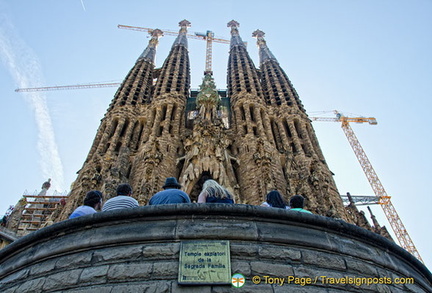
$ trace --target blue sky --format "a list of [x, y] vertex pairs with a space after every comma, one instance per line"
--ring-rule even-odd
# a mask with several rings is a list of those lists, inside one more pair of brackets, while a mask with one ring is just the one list
[[[0, 215], [26, 191], [34, 192], [50, 176], [53, 181], [53, 189], [68, 190], [87, 155], [99, 124], [117, 88], [85, 90], [55, 91], [27, 95], [13, 92], [18, 87], [74, 84], [122, 80], [149, 41], [145, 33], [117, 29], [117, 24], [176, 30], [181, 19], [188, 19], [192, 24], [190, 32], [213, 31], [217, 36], [229, 38], [228, 20], [236, 19], [240, 24], [240, 33], [254, 62], [258, 66], [257, 48], [251, 34], [256, 29], [264, 30], [269, 47], [290, 78], [310, 116], [324, 116], [315, 112], [338, 110], [347, 115], [376, 117], [378, 125], [357, 124], [352, 126], [416, 246], [429, 268], [432, 264], [430, 245], [432, 241], [429, 225], [432, 221], [432, 192], [429, 183], [432, 177], [432, 135], [430, 113], [432, 106], [432, 0], [379, 0], [350, 1], [346, 0], [246, 1], [100, 1], [92, 0], [46, 1], [0, 0], [0, 95], [3, 105], [0, 109], [1, 152], [0, 175], [3, 191], [0, 202]], [[356, 195], [373, 195], [372, 190], [339, 124], [328, 122], [314, 122], [313, 125], [340, 192]], [[205, 41], [189, 40], [192, 71], [192, 87], [197, 88], [201, 81], [205, 63]], [[226, 88], [228, 45], [215, 43], [213, 65], [215, 80], [218, 88]], [[156, 59], [160, 67], [174, 39], [171, 35], [161, 38]], [[380, 206], [372, 207], [381, 224], [391, 229]]]

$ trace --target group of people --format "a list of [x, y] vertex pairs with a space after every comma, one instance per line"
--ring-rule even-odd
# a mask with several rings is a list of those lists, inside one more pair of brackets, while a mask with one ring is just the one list
[[276, 190], [272, 190], [274, 191], [269, 192], [266, 197], [266, 201], [261, 204], [261, 206], [268, 207], [287, 209], [287, 210], [303, 212], [308, 213], [312, 213], [304, 208], [304, 197], [300, 195], [295, 195], [290, 198], [290, 200], [289, 205], [286, 204], [283, 198], [280, 193]]
[[[132, 197], [132, 187], [127, 183], [118, 185], [115, 196], [103, 203], [103, 193], [97, 190], [89, 191], [84, 198], [84, 204], [73, 211], [69, 218], [70, 219], [95, 213], [99, 210], [103, 212], [119, 209], [138, 207], [139, 205], [138, 201]], [[183, 203], [191, 203], [190, 197], [185, 192], [181, 190], [181, 186], [175, 177], [170, 177], [165, 180], [165, 184], [162, 186], [163, 190], [158, 192], [149, 200], [148, 205], [172, 204]], [[197, 203], [221, 203], [234, 204], [233, 197], [229, 191], [212, 179], [207, 179], [203, 184], [202, 190], [198, 197]], [[289, 209], [290, 210], [311, 213], [303, 208], [304, 204], [304, 198], [299, 195], [292, 196], [288, 207], [278, 191], [274, 190], [267, 194], [266, 201], [260, 206]]]

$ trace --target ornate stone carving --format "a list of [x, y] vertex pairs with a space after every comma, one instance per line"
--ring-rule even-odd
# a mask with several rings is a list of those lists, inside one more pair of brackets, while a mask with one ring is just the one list
[[[232, 192], [236, 192], [233, 187], [238, 183], [233, 179], [228, 177], [229, 169], [233, 169], [229, 160], [233, 157], [228, 154], [227, 148], [230, 143], [230, 140], [227, 135], [220, 117], [218, 116], [217, 111], [220, 98], [217, 92], [213, 79], [210, 75], [206, 75], [203, 80], [197, 99], [198, 115], [194, 121], [192, 133], [186, 137], [184, 145], [185, 155], [177, 159], [177, 163], [184, 160], [184, 167], [180, 176], [180, 183], [187, 192], [191, 193], [196, 185], [204, 173], [216, 180]], [[194, 200], [195, 194], [191, 194], [192, 200]]]

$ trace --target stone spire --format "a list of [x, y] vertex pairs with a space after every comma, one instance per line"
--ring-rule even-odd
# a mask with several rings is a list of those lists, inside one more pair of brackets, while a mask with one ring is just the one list
[[57, 216], [56, 220], [63, 220], [67, 218], [69, 213], [82, 203], [83, 196], [90, 190], [101, 190], [104, 194], [105, 200], [115, 195], [116, 186], [121, 183], [130, 182], [130, 171], [132, 167], [130, 157], [135, 155], [141, 146], [145, 131], [146, 111], [152, 100], [156, 49], [159, 37], [163, 35], [161, 30], [156, 29], [151, 32], [151, 38], [148, 45], [136, 61], [116, 93], [100, 125], [87, 158], [83, 165], [82, 169], [78, 171], [78, 177], [71, 187], [71, 194], [63, 211]]
[[229, 59], [228, 64], [228, 95], [230, 96], [233, 106], [237, 99], [246, 94], [249, 93], [254, 96], [259, 103], [263, 103], [263, 95], [259, 78], [256, 68], [247, 51], [245, 45], [240, 36], [238, 31], [239, 23], [233, 20], [228, 23], [228, 25], [231, 29], [231, 42]]
[[158, 40], [163, 34], [162, 30], [156, 29], [150, 32], [151, 38], [148, 45], [138, 58], [134, 66], [130, 71], [117, 91], [108, 110], [110, 111], [128, 104], [136, 107], [137, 105], [149, 103], [151, 99], [153, 83], [153, 74], [155, 63], [156, 49], [158, 44]]
[[267, 46], [265, 39], [264, 41], [264, 37], [265, 33], [264, 32], [260, 30], [257, 30], [253, 32], [252, 36], [257, 38], [257, 44], [259, 48], [259, 52], [260, 62], [261, 64], [267, 61], [268, 60], [273, 60], [277, 62], [276, 59], [272, 53]]
[[[307, 208], [315, 213], [332, 217], [347, 219], [350, 217], [344, 207], [330, 170], [326, 163], [313, 128], [297, 93], [286, 74], [268, 48], [262, 31], [256, 30], [252, 35], [257, 38], [260, 57], [260, 81], [268, 109], [272, 109], [267, 117], [269, 122], [266, 126], [266, 131], [271, 133], [270, 140], [281, 156], [282, 168], [289, 195], [300, 194], [306, 198]], [[360, 215], [354, 219], [363, 225], [368, 225], [364, 215]]]
[[280, 66], [275, 57], [269, 49], [264, 38], [265, 33], [259, 29], [253, 32], [252, 36], [257, 38], [257, 44], [259, 48], [261, 78], [261, 82], [264, 95], [267, 104], [276, 105], [280, 105], [284, 104], [289, 106], [290, 108], [297, 109], [303, 112], [305, 112], [304, 108], [297, 93], [286, 74]]
[[370, 214], [374, 227], [374, 228], [378, 229], [382, 228], [381, 227], [378, 222], [375, 215], [373, 213], [369, 206], [367, 206], [367, 208]]
[[181, 138], [184, 131], [184, 115], [187, 98], [189, 97], [190, 81], [190, 65], [186, 38], [187, 29], [190, 25], [190, 21], [184, 20], [179, 23], [180, 29], [179, 33], [171, 48], [169, 54], [158, 73], [156, 82], [152, 99], [147, 112], [143, 118], [145, 122], [144, 131], [142, 137], [142, 143], [136, 156], [132, 159], [133, 165], [130, 172], [132, 181], [138, 193], [138, 202], [146, 204], [150, 196], [159, 191], [164, 181], [168, 177], [177, 177], [180, 172], [176, 163], [178, 153], [183, 147]]
[[186, 19], [179, 22], [180, 29], [179, 34], [173, 44], [173, 48], [175, 46], [181, 45], [187, 48], [188, 44], [187, 39], [186, 33], [187, 35], [187, 28], [191, 26], [191, 23], [187, 20]]
[[[367, 208], [370, 214], [373, 224], [373, 226], [370, 230], [392, 241], [394, 241], [390, 234], [385, 226], [380, 226], [380, 225], [377, 220], [370, 207], [368, 205]], [[363, 228], [365, 228], [364, 226]]]
[[227, 24], [231, 29], [231, 44], [228, 65], [228, 95], [230, 99], [233, 116], [235, 138], [232, 149], [237, 150], [236, 156], [240, 163], [237, 167], [239, 180], [240, 192], [239, 199], [241, 203], [258, 203], [263, 201], [266, 194], [271, 190], [275, 188], [281, 190], [285, 195], [286, 185], [280, 166], [279, 158], [274, 145], [270, 143], [272, 139], [269, 122], [267, 118], [267, 111], [259, 77], [257, 70], [246, 49], [245, 45], [240, 37], [238, 29], [239, 23], [233, 20]]
[[143, 59], [148, 62], [155, 63], [156, 49], [159, 42], [159, 37], [163, 36], [163, 32], [159, 29], [155, 29], [148, 33], [151, 35], [151, 40], [150, 38], [149, 44], [140, 56], [139, 56], [138, 60]]
[[161, 69], [157, 82], [155, 86], [154, 99], [156, 99], [163, 94], [176, 92], [185, 99], [186, 99], [189, 93], [190, 83], [190, 65], [187, 46], [187, 29], [192, 24], [188, 21], [184, 20], [179, 23], [180, 29], [179, 34], [173, 44], [170, 52]]
[[228, 25], [226, 26], [231, 28], [231, 48], [235, 46], [243, 46], [245, 49], [246, 47], [239, 34], [238, 28], [240, 25], [237, 21], [233, 20], [226, 24]]

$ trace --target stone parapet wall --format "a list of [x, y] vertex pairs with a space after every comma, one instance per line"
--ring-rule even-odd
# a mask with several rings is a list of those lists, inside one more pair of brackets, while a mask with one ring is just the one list
[[[0, 292], [193, 292], [215, 293], [221, 292], [432, 292], [432, 276], [428, 269], [410, 254], [392, 242], [374, 233], [344, 222], [320, 216], [269, 208], [245, 205], [200, 204], [150, 206], [100, 213], [60, 222], [30, 234], [0, 250]], [[179, 264], [180, 242], [189, 240], [230, 240], [230, 245], [232, 273], [242, 273], [246, 278], [246, 284], [242, 289], [224, 285], [181, 286], [177, 283]], [[394, 280], [414, 280], [413, 284], [374, 284], [364, 285], [346, 284], [348, 279], [361, 277]], [[305, 281], [310, 278], [314, 284], [287, 284], [287, 277], [295, 277], [298, 282]], [[269, 277], [284, 277], [284, 284], [272, 283], [276, 280]], [[253, 284], [252, 278], [257, 276], [262, 279], [260, 284]]]

